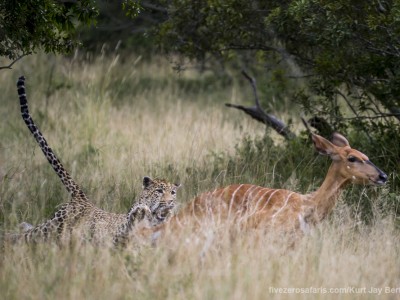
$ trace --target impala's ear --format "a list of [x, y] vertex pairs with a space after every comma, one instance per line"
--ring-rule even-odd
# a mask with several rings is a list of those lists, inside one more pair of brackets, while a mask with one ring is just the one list
[[329, 155], [333, 160], [338, 159], [337, 153], [338, 154], [336, 146], [326, 139], [318, 135], [314, 134], [312, 134], [312, 140], [314, 144], [315, 149], [321, 154], [324, 155]]
[[150, 186], [153, 182], [153, 181], [150, 177], [146, 176], [143, 178], [143, 188], [146, 188]]
[[333, 144], [339, 147], [343, 147], [348, 146], [350, 147], [350, 145], [347, 139], [342, 135], [336, 132], [334, 132], [331, 140]]

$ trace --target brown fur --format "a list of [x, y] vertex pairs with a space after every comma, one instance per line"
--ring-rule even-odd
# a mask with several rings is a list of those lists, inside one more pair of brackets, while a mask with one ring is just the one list
[[324, 181], [319, 189], [309, 194], [303, 194], [283, 189], [274, 189], [248, 184], [236, 184], [217, 189], [211, 192], [205, 192], [194, 199], [169, 222], [151, 230], [151, 231], [163, 230], [166, 226], [175, 231], [186, 224], [195, 222], [200, 223], [206, 219], [230, 220], [235, 224], [242, 226], [255, 228], [261, 226], [286, 233], [307, 232], [311, 226], [321, 221], [333, 210], [342, 189], [350, 183], [361, 184], [371, 184], [380, 185], [386, 182], [387, 176], [369, 161], [368, 157], [359, 151], [351, 148], [346, 138], [336, 132], [332, 143], [320, 136], [313, 134], [312, 138], [316, 149], [322, 154], [329, 155], [333, 161]]

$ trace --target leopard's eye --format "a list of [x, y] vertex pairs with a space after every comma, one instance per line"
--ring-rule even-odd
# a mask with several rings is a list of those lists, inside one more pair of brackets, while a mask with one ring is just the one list
[[176, 191], [172, 190], [174, 191], [171, 191], [171, 194], [174, 195], [176, 194]]
[[158, 189], [156, 190], [157, 192], [162, 194], [164, 192], [163, 189]]
[[348, 160], [348, 161], [353, 163], [357, 161], [357, 158], [353, 156], [349, 156], [347, 160]]

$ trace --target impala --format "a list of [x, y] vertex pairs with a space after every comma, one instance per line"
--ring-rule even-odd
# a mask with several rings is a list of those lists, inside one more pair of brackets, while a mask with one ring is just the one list
[[237, 224], [242, 224], [248, 227], [255, 227], [264, 226], [287, 232], [306, 232], [313, 225], [320, 222], [331, 213], [339, 197], [341, 190], [350, 183], [361, 184], [383, 185], [387, 180], [387, 175], [373, 164], [366, 155], [355, 149], [351, 148], [346, 138], [340, 134], [335, 133], [331, 142], [317, 134], [311, 134], [315, 149], [321, 154], [330, 156], [332, 163], [322, 184], [316, 191], [309, 194], [302, 194], [284, 189], [274, 189], [248, 184], [234, 184], [201, 194], [192, 201], [166, 224], [160, 226], [157, 230], [161, 230], [166, 226], [173, 228], [184, 226], [192, 221], [199, 222], [207, 217], [220, 220], [232, 220]]

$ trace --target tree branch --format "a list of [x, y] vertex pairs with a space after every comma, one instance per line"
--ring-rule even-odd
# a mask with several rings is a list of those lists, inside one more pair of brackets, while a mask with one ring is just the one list
[[266, 113], [262, 108], [260, 104], [257, 92], [256, 83], [255, 79], [251, 77], [244, 71], [242, 71], [242, 75], [249, 81], [252, 87], [255, 99], [255, 106], [249, 107], [245, 107], [241, 105], [237, 105], [228, 103], [224, 104], [228, 107], [235, 108], [243, 111], [250, 116], [256, 120], [263, 123], [267, 126], [272, 127], [274, 130], [287, 139], [291, 139], [295, 137], [295, 136], [288, 128], [284, 122], [279, 119], [275, 116], [271, 114]]
[[283, 48], [279, 48], [271, 46], [263, 45], [244, 45], [230, 44], [225, 47], [217, 50], [220, 50], [218, 51], [235, 50], [256, 50], [269, 51], [273, 51], [279, 53], [284, 57], [287, 57], [291, 55]]
[[335, 117], [336, 119], [343, 120], [347, 120], [364, 119], [374, 119], [390, 117], [394, 117], [399, 118], [400, 116], [400, 112], [398, 113], [385, 113], [378, 115], [370, 116], [366, 116], [348, 117]]
[[24, 54], [20, 56], [13, 61], [7, 66], [0, 66], [0, 70], [5, 69], [12, 69], [12, 66], [18, 61], [25, 56], [27, 55], [25, 54]]
[[143, 8], [159, 12], [166, 14], [168, 13], [168, 10], [165, 8], [161, 6], [154, 4], [151, 3], [147, 1], [142, 1], [141, 4]]
[[358, 117], [358, 114], [354, 107], [352, 106], [350, 102], [347, 98], [342, 92], [337, 89], [334, 91], [341, 96], [344, 100], [350, 109], [353, 113], [354, 115]]

